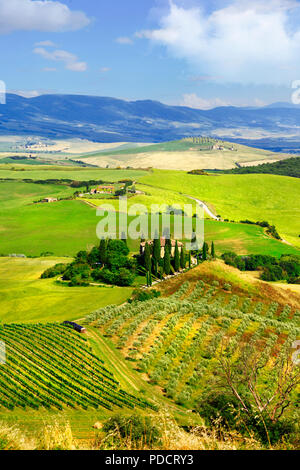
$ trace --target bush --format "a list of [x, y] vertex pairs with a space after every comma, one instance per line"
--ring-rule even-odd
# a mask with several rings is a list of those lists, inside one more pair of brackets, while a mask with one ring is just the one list
[[70, 280], [76, 278], [77, 278], [81, 280], [88, 280], [90, 276], [91, 272], [91, 268], [88, 264], [80, 263], [72, 262], [74, 263], [69, 264], [63, 275], [63, 280]]
[[42, 279], [51, 278], [57, 277], [65, 272], [67, 268], [67, 265], [62, 263], [59, 263], [52, 267], [47, 269], [41, 276]]
[[141, 449], [145, 446], [150, 447], [160, 442], [160, 436], [161, 438], [159, 430], [152, 422], [151, 418], [146, 416], [146, 417], [135, 414], [126, 417], [119, 414], [115, 414], [104, 423], [103, 427], [103, 431], [108, 434], [113, 433], [113, 438], [115, 441], [119, 441], [123, 440], [134, 445], [136, 447]]
[[143, 302], [144, 301], [150, 300], [154, 298], [157, 298], [161, 296], [161, 294], [160, 292], [153, 289], [154, 290], [147, 290], [137, 289], [133, 291], [133, 300], [139, 301]]

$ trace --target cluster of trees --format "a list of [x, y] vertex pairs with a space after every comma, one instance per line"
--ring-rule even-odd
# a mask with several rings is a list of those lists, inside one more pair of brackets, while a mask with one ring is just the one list
[[224, 173], [243, 174], [256, 173], [254, 174], [260, 173], [267, 174], [282, 175], [299, 178], [300, 176], [300, 157], [293, 157], [291, 158], [272, 163], [266, 163], [255, 166], [250, 166], [237, 168], [230, 170], [224, 171]]
[[222, 258], [226, 264], [233, 266], [243, 271], [250, 271], [261, 270], [260, 279], [267, 281], [272, 281], [285, 280], [290, 283], [300, 283], [300, 256], [294, 255], [283, 255], [278, 259], [272, 256], [266, 255], [256, 255], [240, 256], [233, 252], [227, 252], [222, 255]]
[[205, 170], [199, 169], [196, 169], [189, 171], [188, 174], [195, 175], [208, 175], [208, 174]]
[[101, 239], [99, 247], [94, 247], [90, 252], [84, 251], [78, 252], [73, 262], [66, 265], [60, 264], [48, 269], [42, 274], [42, 278], [56, 277], [58, 275], [62, 275], [62, 279], [69, 282], [69, 286], [87, 286], [91, 280], [121, 286], [129, 286], [133, 284], [136, 273], [136, 264], [134, 259], [129, 258], [129, 250], [126, 244], [126, 240], [110, 240]]
[[160, 238], [155, 238], [152, 245], [146, 242], [144, 252], [139, 259], [139, 263], [143, 266], [146, 271], [147, 281], [148, 286], [152, 284], [152, 275], [162, 278], [164, 274], [169, 275], [178, 271], [186, 267], [187, 259], [183, 244], [180, 251], [176, 240], [174, 255], [172, 257], [172, 248], [171, 239], [169, 238], [165, 239], [164, 258], [161, 257], [161, 243]]
[[281, 240], [281, 238], [277, 231], [276, 227], [274, 225], [270, 225], [267, 221], [257, 222], [255, 222], [247, 219], [245, 220], [241, 220], [240, 223], [253, 225], [257, 225], [259, 226], [267, 229], [266, 232], [271, 236], [276, 239]]

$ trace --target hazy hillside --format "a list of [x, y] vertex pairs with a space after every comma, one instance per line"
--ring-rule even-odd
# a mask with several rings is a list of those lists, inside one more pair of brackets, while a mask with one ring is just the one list
[[192, 135], [217, 135], [241, 142], [254, 142], [254, 147], [260, 140], [262, 148], [284, 148], [288, 149], [290, 144], [294, 150], [300, 148], [300, 133], [296, 130], [300, 122], [300, 107], [287, 104], [281, 104], [259, 108], [221, 107], [209, 110], [194, 109], [180, 106], [170, 106], [150, 100], [130, 102], [113, 98], [75, 95], [44, 95], [30, 99], [8, 93], [6, 105], [1, 106], [0, 135], [36, 135], [54, 138], [68, 138], [77, 137], [104, 142], [159, 142], [173, 140]]
[[262, 163], [275, 162], [289, 157], [289, 155], [267, 151], [246, 146], [212, 139], [198, 138], [197, 137], [134, 148], [130, 148], [90, 154], [85, 157], [80, 157], [85, 163], [95, 165], [102, 167], [117, 167], [150, 168], [185, 170], [187, 171], [195, 169], [220, 170], [227, 170], [242, 166], [255, 165]]

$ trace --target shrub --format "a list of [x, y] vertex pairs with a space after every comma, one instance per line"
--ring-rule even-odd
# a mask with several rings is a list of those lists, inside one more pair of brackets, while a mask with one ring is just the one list
[[47, 269], [41, 276], [42, 279], [51, 278], [57, 277], [65, 272], [67, 268], [67, 265], [62, 263], [59, 263], [52, 267]]
[[152, 422], [151, 418], [146, 416], [142, 416], [135, 414], [126, 417], [119, 414], [115, 414], [104, 423], [103, 427], [103, 431], [113, 435], [114, 440], [119, 441], [123, 440], [134, 445], [136, 448], [142, 448], [145, 446], [152, 446], [160, 441], [160, 434], [159, 430]]

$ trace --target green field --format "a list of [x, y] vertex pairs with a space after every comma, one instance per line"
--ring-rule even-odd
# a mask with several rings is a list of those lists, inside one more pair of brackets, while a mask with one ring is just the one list
[[142, 178], [141, 183], [164, 189], [168, 189], [196, 197], [212, 206], [217, 214], [219, 214], [224, 218], [237, 221], [248, 219], [255, 221], [266, 220], [270, 223], [275, 225], [282, 237], [296, 246], [300, 246], [300, 209], [299, 205], [300, 189], [299, 179], [284, 176], [256, 174], [252, 175], [219, 175], [201, 176], [189, 175], [185, 172], [156, 170]]
[[40, 258], [34, 259], [0, 258], [0, 320], [6, 322], [46, 322], [68, 320], [75, 320], [83, 317], [91, 311], [114, 303], [119, 304], [124, 302], [132, 294], [132, 288], [122, 287], [100, 287], [96, 286], [84, 287], [70, 287], [56, 284], [54, 279], [40, 279], [40, 275], [49, 267], [61, 262], [71, 262], [66, 258]]
[[[152, 205], [159, 205], [160, 207], [165, 205], [170, 206], [179, 205], [184, 211], [184, 205], [187, 204], [193, 207], [189, 215], [192, 216], [193, 213], [195, 213], [196, 203], [188, 198], [179, 193], [175, 191], [169, 190], [164, 190], [160, 188], [156, 188], [147, 186], [148, 185], [137, 184], [136, 187], [137, 190], [142, 192], [145, 194], [137, 194], [132, 197], [128, 197], [128, 201], [127, 205], [129, 209], [133, 204], [143, 204], [149, 212]], [[100, 206], [103, 204], [111, 204], [117, 211], [119, 208], [119, 199], [114, 199], [108, 200], [105, 198], [101, 198], [103, 199], [97, 197], [93, 199], [83, 198], [92, 204], [96, 206]], [[157, 210], [155, 208], [155, 213]]]
[[116, 182], [123, 179], [129, 179], [136, 180], [147, 174], [147, 172], [142, 170], [110, 169], [71, 167], [68, 168], [60, 166], [44, 166], [38, 165], [38, 169], [33, 165], [13, 165], [0, 165], [0, 179], [16, 179], [20, 180], [27, 179], [37, 180], [56, 179], [66, 179], [79, 181], [96, 180], [100, 180], [108, 182]]
[[[89, 249], [99, 242], [96, 233], [96, 227], [101, 218], [96, 215], [96, 209], [91, 207], [81, 200], [71, 200], [61, 201], [50, 204], [32, 204], [32, 202], [46, 196], [65, 197], [71, 196], [73, 192], [72, 188], [58, 185], [46, 185], [27, 183], [1, 182], [0, 187], [0, 202], [1, 206], [0, 221], [0, 253], [6, 255], [14, 253], [37, 256], [44, 252], [50, 252], [57, 256], [73, 256], [82, 249]], [[233, 248], [240, 254], [255, 253], [268, 253], [276, 256], [285, 253], [297, 253], [296, 249], [266, 236], [260, 227], [246, 225], [217, 222], [205, 219], [205, 234], [207, 241], [216, 241], [216, 250], [220, 254]], [[137, 185], [145, 191], [145, 195], [138, 195], [128, 199], [128, 207], [137, 203], [143, 204], [148, 208], [153, 204], [190, 204], [191, 200], [187, 199], [181, 194], [168, 190], [163, 190], [143, 185]], [[91, 199], [92, 204], [108, 203], [118, 207], [118, 200], [107, 200]], [[128, 240], [131, 251], [139, 251], [139, 240]], [[135, 218], [129, 215], [129, 223]]]

